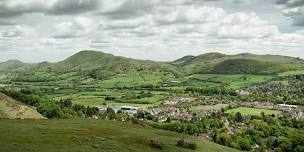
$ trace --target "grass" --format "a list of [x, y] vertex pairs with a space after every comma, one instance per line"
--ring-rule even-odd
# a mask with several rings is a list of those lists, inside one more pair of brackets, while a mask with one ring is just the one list
[[227, 74], [196, 74], [188, 77], [188, 79], [194, 79], [198, 81], [199, 80], [205, 82], [209, 82], [209, 84], [214, 83], [218, 85], [216, 86], [221, 86], [222, 84], [227, 83], [229, 87], [233, 89], [237, 89], [243, 87], [259, 83], [262, 83], [270, 81], [273, 77], [274, 76], [266, 75], [254, 75], [236, 74], [229, 75]]
[[[83, 105], [88, 106], [99, 106], [106, 102], [107, 105], [114, 106], [123, 106], [121, 105], [140, 107], [150, 107], [158, 105], [164, 100], [167, 99], [168, 93], [164, 92], [154, 91], [152, 91], [153, 95], [152, 97], [143, 98], [139, 99], [130, 99], [128, 100], [124, 99], [120, 99], [121, 96], [131, 93], [138, 93], [141, 91], [133, 90], [102, 90], [104, 91], [96, 92], [98, 91], [76, 93], [74, 94], [63, 95], [63, 94], [52, 96], [48, 96], [53, 99], [57, 100], [69, 98], [73, 100], [75, 102], [74, 103]], [[114, 101], [110, 100], [105, 100], [106, 95], [107, 96], [112, 96], [116, 98], [118, 99]]]
[[[215, 144], [211, 142], [194, 137], [186, 136], [186, 140], [196, 143], [198, 145], [197, 150], [191, 150], [182, 148], [176, 146], [176, 141], [182, 138], [182, 135], [177, 133], [149, 128], [131, 124], [132, 123], [125, 123], [101, 120], [86, 120], [82, 119], [66, 120], [10, 120], [0, 119], [0, 151], [11, 152], [37, 151], [52, 152], [72, 152], [76, 151], [81, 152], [143, 152], [141, 151], [150, 152], [155, 152], [159, 151], [174, 152], [178, 151], [187, 152], [215, 152], [222, 151], [229, 152], [238, 151], [233, 149]], [[164, 149], [161, 150], [150, 147], [148, 141], [152, 139], [159, 141], [164, 145]]]
[[0, 94], [0, 118], [17, 119], [17, 118], [24, 119], [28, 119], [26, 118], [33, 119], [44, 119], [44, 117], [34, 109], [27, 106], [22, 103], [15, 100], [1, 93]]
[[239, 112], [243, 115], [261, 115], [261, 112], [264, 112], [266, 116], [267, 115], [271, 115], [274, 114], [276, 115], [281, 114], [281, 111], [277, 110], [272, 110], [264, 109], [254, 108], [241, 107], [233, 109], [232, 109], [225, 111], [230, 114], [234, 114], [238, 112]]
[[304, 70], [298, 70], [294, 71], [289, 71], [277, 74], [280, 76], [288, 76], [295, 75], [304, 74]]
[[224, 108], [230, 106], [227, 104], [218, 104], [216, 105], [205, 105], [195, 106], [191, 107], [191, 110], [196, 111], [204, 111], [217, 110], [221, 110], [221, 108]]

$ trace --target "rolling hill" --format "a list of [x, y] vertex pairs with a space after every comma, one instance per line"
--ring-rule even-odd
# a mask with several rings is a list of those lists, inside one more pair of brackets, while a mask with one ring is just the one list
[[168, 71], [172, 72], [176, 70], [176, 68], [175, 67], [168, 64], [166, 64], [158, 62], [143, 60], [139, 60], [111, 55], [113, 54], [107, 54], [102, 52], [94, 51], [82, 51], [78, 53], [57, 64], [57, 66], [66, 65], [67, 65], [74, 68], [91, 69], [99, 69], [107, 71], [112, 71], [125, 73], [126, 72], [133, 72], [146, 71], [150, 72], [163, 71]]
[[195, 74], [266, 74], [266, 75], [282, 73], [287, 71], [300, 70], [304, 69], [304, 60], [292, 57], [275, 55], [257, 55], [245, 53], [234, 55], [227, 55], [219, 53], [209, 53], [196, 56], [186, 56], [175, 61], [167, 63], [144, 60], [139, 60], [117, 56], [97, 51], [82, 51], [75, 54], [63, 61], [55, 63], [49, 63], [45, 62], [33, 65], [30, 66], [33, 68], [27, 69], [30, 65], [15, 60], [0, 64], [0, 72], [4, 71], [8, 71], [12, 72], [16, 71], [24, 71], [19, 77], [18, 79], [27, 79], [30, 81], [31, 77], [35, 76], [36, 77], [34, 81], [42, 81], [43, 79], [50, 78], [52, 79], [58, 75], [65, 74], [75, 75], [79, 77], [90, 77], [96, 79], [102, 79], [102, 80], [110, 78], [118, 74], [143, 73], [151, 74], [155, 73], [163, 75], [167, 74], [180, 77], [183, 76]]
[[303, 66], [304, 60], [297, 58], [275, 55], [257, 55], [245, 53], [241, 54], [233, 55], [227, 55], [219, 53], [209, 53], [196, 56], [186, 56], [175, 61], [171, 62], [171, 64], [182, 68], [190, 74], [196, 73], [229, 74], [276, 74], [282, 72], [300, 69], [304, 67]]
[[82, 74], [80, 75], [88, 75], [94, 77], [94, 78], [99, 77], [119, 74], [134, 73], [167, 73], [178, 74], [179, 72], [177, 67], [169, 64], [158, 62], [142, 60], [138, 60], [134, 59], [117, 56], [96, 51], [82, 51], [73, 55], [65, 60], [61, 62], [55, 63], [42, 63], [37, 65], [34, 71], [45, 71], [58, 73], [62, 73], [77, 72]]
[[4, 73], [15, 72], [22, 71], [31, 67], [31, 65], [29, 64], [24, 63], [18, 60], [8, 60], [8, 61], [1, 63], [0, 64], [0, 72]]
[[44, 117], [34, 109], [27, 106], [22, 103], [15, 100], [1, 93], [0, 94], [0, 118], [17, 119], [44, 119]]

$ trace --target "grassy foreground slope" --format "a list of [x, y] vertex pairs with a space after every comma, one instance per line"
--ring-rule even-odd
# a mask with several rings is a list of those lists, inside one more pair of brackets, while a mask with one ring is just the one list
[[34, 109], [31, 108], [27, 106], [22, 103], [15, 100], [1, 93], [0, 94], [0, 118], [17, 119], [17, 118], [24, 119], [44, 119], [44, 117]]
[[[172, 132], [143, 127], [129, 123], [125, 123], [100, 120], [8, 120], [0, 119], [0, 151], [11, 152], [36, 151], [41, 151], [48, 152], [52, 151], [61, 152], [98, 152], [143, 152], [141, 151], [150, 152], [155, 152], [159, 151], [174, 152], [180, 151], [185, 152], [221, 152], [219, 151], [231, 152], [236, 150], [218, 145], [211, 142], [193, 137], [185, 137], [189, 140], [198, 144], [197, 150], [191, 150], [178, 147], [175, 146], [176, 141], [182, 138], [182, 135]], [[152, 148], [148, 145], [148, 141], [152, 139], [158, 140], [164, 144], [164, 149], [162, 150]]]

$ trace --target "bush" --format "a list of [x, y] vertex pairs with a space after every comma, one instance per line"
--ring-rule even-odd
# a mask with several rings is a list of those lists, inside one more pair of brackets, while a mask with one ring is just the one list
[[163, 144], [156, 140], [150, 140], [149, 143], [150, 147], [160, 149], [162, 150], [163, 148]]
[[191, 149], [196, 149], [197, 147], [197, 145], [195, 143], [187, 142], [183, 140], [178, 140], [176, 144], [179, 148], [180, 147]]
[[115, 100], [116, 98], [112, 96], [107, 96], [106, 95], [105, 100]]

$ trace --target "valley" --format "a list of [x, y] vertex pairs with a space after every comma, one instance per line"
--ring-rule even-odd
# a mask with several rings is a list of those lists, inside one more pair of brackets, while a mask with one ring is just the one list
[[[291, 151], [302, 148], [300, 143], [284, 145], [284, 143], [292, 143], [295, 138], [303, 142], [304, 112], [304, 60], [285, 56], [248, 54], [228, 55], [217, 53], [210, 53], [197, 56], [187, 56], [172, 62], [157, 62], [131, 59], [95, 51], [82, 51], [60, 62], [28, 64], [12, 60], [0, 64], [0, 92], [12, 100], [20, 102], [25, 105], [31, 107], [49, 120], [0, 120], [1, 127], [7, 128], [7, 135], [3, 135], [1, 143], [8, 141], [15, 144], [15, 150], [21, 152], [23, 148], [34, 151], [39, 149], [25, 138], [21, 141], [15, 139], [14, 130], [21, 130], [28, 131], [37, 122], [37, 131], [31, 130], [33, 138], [37, 139], [41, 130], [52, 129], [45, 133], [46, 138], [39, 139], [38, 143], [48, 139], [52, 143], [44, 147], [55, 146], [63, 147], [62, 151], [66, 151], [62, 145], [53, 140], [60, 139], [70, 148], [76, 145], [75, 141], [83, 143], [87, 151], [97, 151], [104, 147], [106, 151], [141, 151], [145, 148], [149, 151], [159, 151], [149, 144], [149, 139], [156, 143], [161, 142], [165, 151], [175, 151], [180, 150], [175, 144], [180, 139], [194, 143], [196, 151], [235, 151], [239, 150], [254, 151], [276, 150]], [[118, 127], [123, 135], [109, 134], [102, 130]], [[4, 117], [5, 108], [0, 107], [0, 118], [14, 118], [16, 117]], [[51, 136], [55, 132], [63, 133], [59, 136], [69, 136], [68, 140], [58, 136]], [[131, 146], [120, 140], [122, 136], [127, 140], [131, 140]], [[14, 149], [7, 142], [2, 149]], [[118, 149], [111, 149], [108, 145], [112, 145]], [[167, 131], [154, 130], [150, 128], [162, 129]], [[93, 134], [92, 128], [98, 129]], [[226, 148], [219, 145], [230, 147], [235, 149]], [[19, 119], [27, 119], [26, 116]], [[54, 126], [49, 128], [50, 123]], [[187, 135], [187, 140], [183, 138]]]

